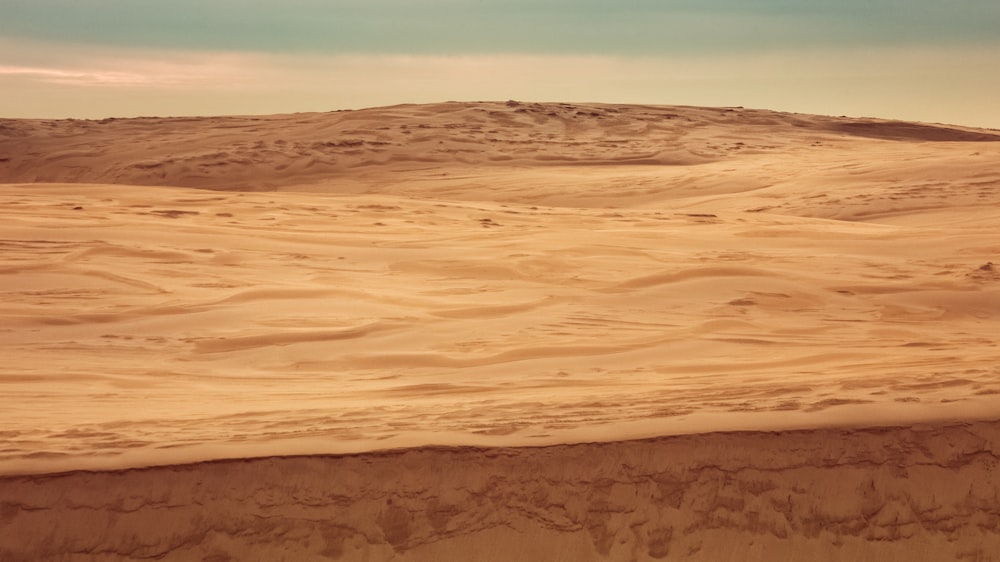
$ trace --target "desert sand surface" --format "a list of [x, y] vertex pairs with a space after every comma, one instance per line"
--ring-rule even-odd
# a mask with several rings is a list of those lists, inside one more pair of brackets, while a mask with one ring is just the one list
[[0, 413], [0, 560], [68, 559], [267, 560], [1000, 560], [1000, 132], [956, 126], [814, 116], [748, 109], [506, 102], [412, 105], [354, 111], [250, 117], [0, 121]]

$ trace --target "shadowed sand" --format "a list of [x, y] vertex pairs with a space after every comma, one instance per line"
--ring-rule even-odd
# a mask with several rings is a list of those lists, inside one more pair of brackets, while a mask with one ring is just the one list
[[[0, 497], [0, 560], [86, 555], [235, 559], [280, 544], [283, 532], [300, 534], [269, 559], [456, 559], [586, 559], [769, 560], [798, 553], [810, 559], [994, 560], [1000, 527], [996, 471], [1000, 412], [1000, 258], [1000, 134], [971, 128], [784, 114], [759, 110], [562, 104], [451, 103], [289, 116], [78, 121], [0, 120], [0, 356], [0, 400], [3, 404]], [[241, 534], [231, 511], [251, 497], [269, 522], [257, 540]], [[128, 542], [147, 518], [163, 517], [178, 508], [160, 540]], [[122, 524], [77, 519], [81, 505], [101, 513], [133, 512]], [[53, 517], [63, 542], [51, 540], [34, 517]], [[149, 470], [29, 476], [85, 469], [107, 471], [161, 465]], [[204, 529], [192, 528], [191, 502], [201, 505]], [[351, 475], [342, 490], [319, 474]], [[109, 486], [122, 497], [86, 495]], [[255, 457], [263, 460], [179, 464]]]
[[426, 448], [341, 457], [290, 457], [217, 462], [138, 470], [11, 478], [3, 480], [2, 540], [11, 559], [61, 558], [70, 553], [78, 559], [260, 560], [546, 560], [550, 561], [623, 560], [768, 561], [778, 559], [830, 561], [935, 560], [993, 560], [1000, 547], [996, 445], [1000, 439], [1000, 424], [980, 423], [883, 429], [711, 434], [600, 444], [511, 449]]

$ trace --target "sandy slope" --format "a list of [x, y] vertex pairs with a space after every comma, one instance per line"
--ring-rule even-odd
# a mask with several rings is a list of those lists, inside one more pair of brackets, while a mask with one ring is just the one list
[[[225, 501], [238, 503], [277, 470], [361, 509], [336, 501], [338, 523], [302, 532], [302, 546], [268, 558], [300, 559], [305, 552], [384, 558], [441, 559], [489, 542], [513, 547], [500, 557], [551, 557], [552, 550], [520, 552], [510, 530], [559, 546], [569, 559], [634, 558], [769, 559], [803, 551], [812, 559], [949, 559], [989, 560], [999, 534], [996, 423], [951, 427], [953, 422], [1000, 419], [1000, 264], [1000, 135], [967, 128], [783, 114], [758, 110], [554, 104], [446, 104], [289, 116], [81, 121], [0, 120], [0, 323], [1, 474], [120, 468], [271, 455], [349, 453], [428, 445], [496, 446], [553, 445], [755, 429], [764, 433], [568, 447], [407, 452], [409, 492], [349, 468], [355, 462], [392, 466], [391, 454], [257, 462], [0, 481], [3, 534], [0, 559], [62, 544], [65, 552], [98, 552], [72, 510], [53, 515], [62, 498], [107, 477], [155, 512], [121, 508], [137, 518], [161, 517], [157, 505], [181, 506], [195, 482], [235, 475]], [[167, 552], [179, 559], [246, 559], [247, 537], [216, 526], [237, 503], [205, 514], [209, 532], [174, 523], [167, 543], [114, 543], [135, 530], [110, 526], [107, 546], [117, 554]], [[436, 454], [461, 460], [447, 481], [525, 472], [502, 485], [532, 491], [529, 499], [497, 499], [510, 513], [455, 500], [446, 511], [475, 521], [453, 528], [409, 519], [449, 492]], [[632, 474], [625, 516], [598, 537], [586, 518], [623, 512], [595, 493], [623, 474]], [[731, 480], [765, 488], [759, 509], [722, 505], [739, 522], [719, 523], [715, 502]], [[264, 487], [260, 506], [281, 506], [287, 522], [267, 533], [304, 529], [298, 491]], [[541, 470], [560, 494], [584, 494], [586, 503], [557, 525], [543, 486], [529, 476]], [[671, 470], [681, 498], [665, 513], [639, 483]], [[316, 470], [359, 474], [361, 495], [330, 491], [314, 478]], [[23, 530], [44, 513], [63, 521], [64, 543]], [[769, 511], [808, 488], [821, 495], [788, 508], [779, 531]], [[758, 447], [765, 447], [775, 481], [743, 477], [759, 468]], [[886, 442], [905, 438], [908, 445], [884, 467]], [[407, 498], [406, 514], [378, 503], [386, 494]], [[983, 485], [944, 484], [974, 469]], [[875, 431], [860, 427], [914, 425], [930, 429]], [[971, 430], [977, 436], [967, 452], [958, 445]], [[894, 512], [908, 523], [882, 525]], [[880, 493], [861, 490], [863, 477]]]

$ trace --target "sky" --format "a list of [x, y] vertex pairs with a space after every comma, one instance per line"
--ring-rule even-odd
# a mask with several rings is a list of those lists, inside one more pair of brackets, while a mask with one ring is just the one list
[[444, 101], [505, 100], [740, 106], [809, 113], [880, 117], [1000, 128], [1000, 2], [989, 0], [463, 0], [0, 0], [0, 117], [89, 118], [105, 117], [290, 113]]

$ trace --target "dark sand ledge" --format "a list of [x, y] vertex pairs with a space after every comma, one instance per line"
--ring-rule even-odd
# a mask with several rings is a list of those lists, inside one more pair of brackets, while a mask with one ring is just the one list
[[643, 440], [528, 448], [423, 448], [342, 456], [285, 457], [219, 461], [141, 469], [0, 478], [0, 560], [478, 560], [725, 560], [1000, 561], [1000, 420], [884, 428], [715, 433]]

